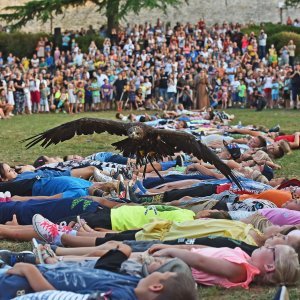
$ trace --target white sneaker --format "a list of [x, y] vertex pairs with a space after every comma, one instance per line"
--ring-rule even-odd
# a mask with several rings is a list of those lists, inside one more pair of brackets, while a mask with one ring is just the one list
[[94, 180], [97, 182], [112, 182], [113, 180], [112, 178], [106, 175], [102, 174], [100, 170], [99, 169], [95, 169], [93, 173]]
[[65, 233], [67, 233], [66, 234], [72, 230], [73, 229], [69, 227], [64, 225], [57, 225], [50, 221], [46, 218], [39, 214], [35, 214], [32, 219], [32, 224], [34, 228], [34, 229], [41, 239], [47, 242], [48, 243], [54, 243], [55, 238], [60, 234]]

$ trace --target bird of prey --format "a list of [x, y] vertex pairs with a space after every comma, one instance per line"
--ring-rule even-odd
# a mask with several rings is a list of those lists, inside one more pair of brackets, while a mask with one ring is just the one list
[[237, 184], [238, 187], [241, 188], [241, 184], [235, 175], [227, 165], [211, 150], [207, 146], [196, 140], [194, 136], [188, 133], [184, 132], [161, 129], [157, 129], [142, 123], [124, 123], [112, 120], [93, 118], [82, 118], [77, 120], [65, 123], [61, 125], [26, 139], [21, 142], [27, 142], [26, 147], [27, 149], [41, 142], [41, 146], [46, 147], [52, 144], [56, 144], [70, 139], [76, 135], [87, 135], [95, 133], [99, 134], [105, 132], [116, 135], [128, 137], [123, 140], [119, 141], [112, 144], [115, 148], [121, 151], [125, 157], [136, 157], [137, 163], [141, 163], [144, 160], [152, 164], [153, 161], [158, 161], [167, 156], [172, 156], [176, 152], [182, 151], [188, 154], [192, 154], [199, 159], [214, 165], [218, 170], [230, 180]]

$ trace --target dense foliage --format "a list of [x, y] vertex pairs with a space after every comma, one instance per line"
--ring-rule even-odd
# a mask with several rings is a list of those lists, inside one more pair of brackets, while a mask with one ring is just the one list
[[[32, 0], [22, 5], [9, 6], [4, 9], [8, 12], [0, 14], [0, 18], [9, 23], [14, 28], [19, 28], [25, 25], [31, 20], [35, 19], [44, 23], [51, 19], [55, 16], [64, 14], [65, 10], [70, 7], [76, 7], [85, 5], [89, 2], [95, 4], [99, 13], [103, 13], [107, 18], [107, 25], [109, 33], [113, 27], [118, 27], [119, 20], [125, 17], [130, 12], [139, 13], [142, 8], [153, 9], [158, 8], [166, 13], [169, 5], [176, 7], [184, 1], [180, 0], [103, 0]], [[186, 4], [187, 0], [185, 0]]]
[[[25, 57], [31, 57], [36, 50], [37, 43], [40, 37], [47, 37], [51, 41], [53, 40], [53, 36], [45, 33], [41, 33], [35, 34], [19, 32], [8, 33], [0, 32], [0, 50], [5, 57], [10, 53], [20, 58]], [[83, 52], [88, 53], [88, 48], [92, 40], [94, 40], [98, 48], [101, 48], [103, 43], [103, 39], [97, 35], [88, 35], [84, 36], [80, 36], [76, 38], [76, 41], [79, 45]]]

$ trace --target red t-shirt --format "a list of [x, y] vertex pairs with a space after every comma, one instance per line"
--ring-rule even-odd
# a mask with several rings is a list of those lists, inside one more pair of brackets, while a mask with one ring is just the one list
[[281, 140], [284, 140], [288, 142], [294, 142], [295, 138], [295, 136], [293, 135], [282, 135], [284, 136], [279, 136], [274, 139], [275, 142], [277, 142]]

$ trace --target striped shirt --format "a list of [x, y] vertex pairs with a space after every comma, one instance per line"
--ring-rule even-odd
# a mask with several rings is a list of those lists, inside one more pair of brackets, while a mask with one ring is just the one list
[[62, 291], [56, 291], [50, 290], [52, 291], [46, 291], [24, 295], [15, 298], [13, 299], [20, 300], [87, 300], [89, 296], [90, 295], [77, 294], [72, 292]]

